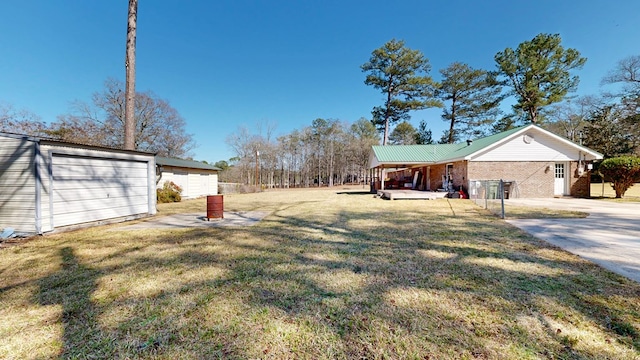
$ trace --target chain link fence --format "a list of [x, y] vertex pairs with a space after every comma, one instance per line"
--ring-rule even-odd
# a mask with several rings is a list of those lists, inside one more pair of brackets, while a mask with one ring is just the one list
[[514, 181], [506, 181], [501, 179], [499, 180], [470, 180], [468, 187], [469, 199], [475, 202], [477, 205], [482, 207], [503, 218], [505, 217], [505, 212], [504, 199], [517, 198], [518, 194], [517, 183]]
[[218, 194], [247, 193], [253, 193], [260, 192], [262, 189], [259, 187], [253, 185], [249, 185], [237, 183], [228, 183], [218, 182]]

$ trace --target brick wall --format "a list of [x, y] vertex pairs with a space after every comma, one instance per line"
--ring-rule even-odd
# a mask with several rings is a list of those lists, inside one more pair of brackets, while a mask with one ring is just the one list
[[[427, 171], [427, 167], [422, 167], [418, 169], [425, 175], [422, 184], [423, 188], [427, 189], [427, 183], [429, 183], [431, 191], [435, 191], [443, 187], [442, 177], [446, 174], [446, 164], [440, 164], [436, 165], [430, 165], [430, 178], [426, 178]], [[454, 162], [451, 174], [454, 187], [457, 189], [462, 185], [466, 187], [467, 185], [467, 161]]]
[[[550, 197], [554, 197], [554, 162], [472, 162], [468, 164], [468, 179], [489, 180], [494, 179], [515, 180], [517, 188], [515, 195], [523, 198]], [[569, 195], [576, 197], [590, 197], [590, 175], [587, 170], [581, 175], [578, 173], [578, 162], [570, 162], [566, 174], [569, 178]]]
[[511, 189], [514, 196], [525, 198], [550, 197], [554, 196], [554, 162], [470, 162], [468, 165], [468, 178], [474, 180], [516, 180], [516, 189]]
[[574, 197], [585, 198], [590, 198], [590, 179], [591, 173], [586, 169], [582, 175], [580, 175], [578, 167], [578, 162], [571, 162], [570, 167], [569, 176], [571, 176], [570, 181], [570, 195]]
[[[527, 198], [554, 197], [554, 176], [555, 162], [474, 162], [461, 161], [453, 163], [452, 173], [453, 185], [455, 189], [459, 189], [461, 185], [467, 188], [469, 179], [474, 180], [516, 180], [516, 188], [512, 190], [513, 196]], [[566, 174], [569, 179], [569, 195], [576, 197], [590, 197], [590, 172], [586, 171], [580, 176], [577, 162], [570, 162]], [[423, 179], [419, 189], [426, 189], [428, 182], [432, 191], [443, 188], [442, 179], [446, 172], [446, 164], [429, 165], [430, 171], [430, 178], [426, 178], [427, 170], [426, 166], [414, 168], [411, 172], [422, 171]]]

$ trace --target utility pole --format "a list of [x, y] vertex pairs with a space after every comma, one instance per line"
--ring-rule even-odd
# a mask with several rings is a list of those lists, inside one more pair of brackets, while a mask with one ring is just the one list
[[136, 38], [137, 16], [138, 0], [129, 0], [128, 15], [128, 21], [126, 45], [126, 55], [125, 64], [126, 74], [125, 97], [125, 113], [124, 136], [124, 148], [128, 150], [135, 150], [135, 131], [136, 127], [135, 110], [135, 60]]
[[259, 171], [259, 152], [260, 151], [256, 150], [256, 154], [255, 171], [255, 184], [256, 188], [258, 187]]

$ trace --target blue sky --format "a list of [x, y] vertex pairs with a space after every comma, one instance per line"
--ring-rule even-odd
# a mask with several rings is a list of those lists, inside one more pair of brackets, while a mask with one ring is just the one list
[[[194, 151], [194, 159], [214, 162], [235, 156], [224, 140], [241, 125], [254, 130], [257, 124], [276, 124], [275, 136], [308, 126], [314, 118], [337, 119], [352, 122], [361, 117], [369, 118], [372, 107], [381, 104], [383, 97], [379, 92], [365, 85], [360, 66], [369, 59], [371, 52], [393, 38], [405, 40], [408, 47], [422, 51], [432, 64], [431, 75], [438, 81], [440, 70], [456, 60], [480, 68], [495, 70], [494, 54], [508, 47], [514, 47], [540, 33], [560, 33], [564, 46], [578, 49], [588, 60], [583, 69], [577, 72], [581, 80], [577, 94], [594, 94], [600, 92], [600, 80], [621, 58], [640, 54], [640, 0], [527, 1], [507, 0], [398, 1], [302, 0], [295, 1], [203, 0], [139, 0], [137, 51], [137, 91], [150, 90], [177, 109], [187, 122], [187, 132], [194, 134], [198, 146]], [[74, 100], [89, 102], [93, 93], [101, 90], [108, 77], [124, 80], [124, 67], [127, 9], [128, 0], [20, 0], [0, 3], [0, 102], [33, 112], [49, 123], [69, 111]], [[411, 122], [416, 125], [425, 118], [437, 139], [445, 127], [438, 110], [415, 112]]]

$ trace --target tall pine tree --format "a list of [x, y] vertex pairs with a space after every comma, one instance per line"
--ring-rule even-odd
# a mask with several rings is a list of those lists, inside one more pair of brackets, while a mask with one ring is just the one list
[[559, 34], [539, 34], [530, 41], [523, 42], [515, 49], [507, 48], [503, 51], [496, 54], [495, 58], [499, 73], [505, 77], [517, 100], [514, 109], [523, 111], [531, 123], [540, 123], [540, 109], [546, 106], [563, 100], [568, 93], [575, 90], [579, 80], [577, 76], [571, 76], [570, 70], [581, 68], [587, 60], [576, 50], [571, 48], [566, 49], [562, 46]]
[[455, 62], [440, 71], [443, 77], [438, 95], [445, 103], [442, 119], [450, 124], [447, 134], [447, 143], [454, 143], [456, 138], [473, 138], [481, 137], [487, 134], [491, 126], [495, 123], [500, 112], [499, 106], [504, 97], [501, 93], [501, 85], [494, 75], [485, 70], [475, 69], [466, 64]]
[[365, 84], [370, 85], [379, 90], [385, 95], [384, 105], [375, 107], [372, 111], [373, 117], [372, 121], [378, 129], [383, 131], [383, 145], [388, 144], [390, 126], [400, 121], [409, 119], [409, 111], [442, 105], [435, 97], [436, 84], [428, 74], [430, 70], [429, 62], [420, 51], [407, 48], [404, 41], [392, 39], [381, 47], [373, 51], [369, 61], [361, 66], [362, 71], [367, 73]]

